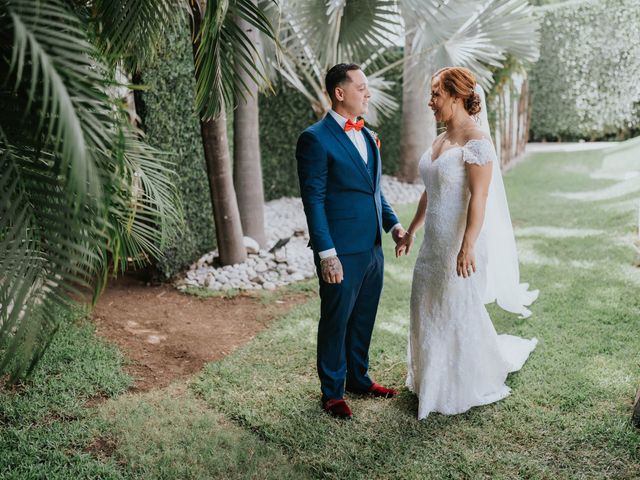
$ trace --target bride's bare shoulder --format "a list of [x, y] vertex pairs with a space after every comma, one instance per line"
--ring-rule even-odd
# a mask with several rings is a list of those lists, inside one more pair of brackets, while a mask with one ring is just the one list
[[464, 133], [464, 143], [465, 143], [471, 140], [479, 140], [484, 139], [491, 140], [487, 132], [477, 127], [467, 129]]

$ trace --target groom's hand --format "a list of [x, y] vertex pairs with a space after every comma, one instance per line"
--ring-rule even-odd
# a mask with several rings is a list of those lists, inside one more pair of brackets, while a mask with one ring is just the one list
[[400, 242], [401, 242], [404, 237], [406, 232], [405, 231], [401, 226], [400, 226], [396, 228], [391, 232], [393, 239], [397, 246]]
[[322, 277], [325, 282], [331, 284], [341, 283], [343, 279], [343, 271], [341, 262], [337, 256], [332, 256], [320, 260]]
[[412, 245], [415, 238], [415, 235], [406, 230], [404, 235], [396, 245], [395, 250], [396, 258], [404, 255], [408, 255], [410, 251]]

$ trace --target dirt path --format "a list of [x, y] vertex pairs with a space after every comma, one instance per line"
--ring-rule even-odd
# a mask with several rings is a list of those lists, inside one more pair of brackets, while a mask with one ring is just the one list
[[208, 362], [221, 358], [252, 339], [256, 334], [268, 326], [272, 319], [287, 312], [294, 306], [309, 298], [309, 293], [289, 293], [266, 300], [255, 294], [239, 294], [231, 298], [217, 297], [201, 298], [179, 292], [171, 285], [147, 286], [141, 280], [131, 277], [124, 277], [111, 283], [98, 302], [92, 314], [99, 335], [118, 345], [130, 360], [125, 370], [135, 379], [133, 390], [143, 391], [166, 386], [174, 380], [195, 374]]

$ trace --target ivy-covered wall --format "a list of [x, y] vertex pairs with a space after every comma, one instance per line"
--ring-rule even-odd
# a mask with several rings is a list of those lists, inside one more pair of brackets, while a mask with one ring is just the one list
[[542, 9], [540, 58], [530, 71], [532, 101], [531, 136], [533, 140], [561, 140], [623, 138], [635, 135], [640, 124], [640, 8], [637, 0], [598, 0], [579, 3], [574, 2]]
[[139, 96], [138, 113], [141, 117], [147, 141], [155, 147], [170, 153], [178, 175], [178, 190], [181, 196], [185, 218], [185, 230], [166, 251], [166, 257], [160, 260], [157, 266], [166, 277], [173, 275], [204, 253], [215, 247], [215, 235], [210, 196], [198, 117], [195, 112], [193, 99], [195, 90], [192, 53], [188, 25], [176, 32], [168, 34], [154, 64], [143, 72], [141, 82], [149, 88]]
[[261, 95], [259, 100], [260, 116], [260, 141], [263, 176], [264, 192], [266, 200], [278, 198], [285, 196], [299, 196], [299, 191], [297, 175], [295, 153], [297, 138], [303, 130], [317, 120], [308, 102], [303, 95], [292, 89], [283, 85], [277, 85], [275, 95], [267, 96]]

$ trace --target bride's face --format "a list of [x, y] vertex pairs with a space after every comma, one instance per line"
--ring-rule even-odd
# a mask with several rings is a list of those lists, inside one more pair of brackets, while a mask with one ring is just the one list
[[453, 106], [454, 100], [441, 86], [439, 76], [432, 79], [431, 90], [431, 94], [428, 106], [432, 109], [437, 122], [447, 122], [453, 115]]

